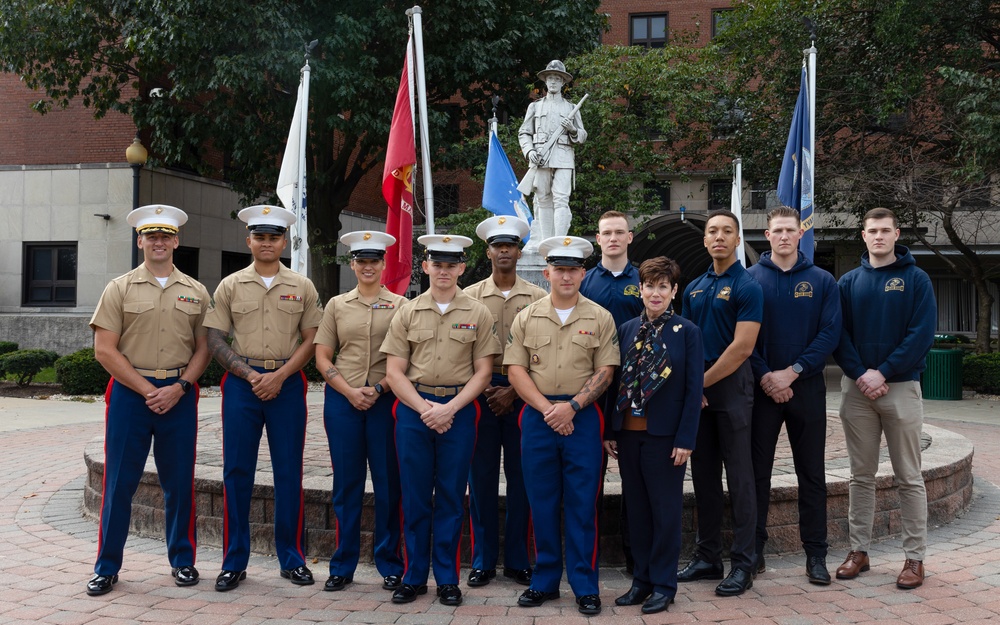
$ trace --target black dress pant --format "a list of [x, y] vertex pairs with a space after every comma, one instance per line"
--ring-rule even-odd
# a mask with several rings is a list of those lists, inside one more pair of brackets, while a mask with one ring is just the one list
[[733, 567], [751, 571], [755, 563], [756, 491], [750, 450], [751, 418], [753, 398], [753, 377], [749, 362], [744, 362], [734, 373], [704, 390], [709, 405], [701, 411], [696, 447], [691, 458], [692, 477], [697, 507], [697, 551], [699, 558], [709, 562], [720, 562], [722, 555], [722, 522], [724, 510], [724, 495], [722, 485], [722, 471], [724, 465], [732, 513], [733, 539], [730, 552]]
[[757, 504], [756, 549], [761, 552], [768, 538], [766, 526], [770, 500], [771, 478], [777, 441], [783, 423], [786, 428], [798, 483], [798, 506], [800, 537], [807, 556], [826, 556], [828, 548], [827, 537], [827, 496], [825, 471], [826, 411], [826, 388], [824, 375], [820, 373], [806, 378], [798, 378], [791, 386], [794, 395], [788, 403], [776, 403], [757, 385], [755, 392], [751, 433], [751, 450], [756, 486]]

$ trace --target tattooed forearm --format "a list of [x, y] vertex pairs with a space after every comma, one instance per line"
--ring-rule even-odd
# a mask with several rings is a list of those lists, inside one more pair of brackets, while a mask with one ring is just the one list
[[324, 373], [325, 377], [328, 382], [332, 382], [333, 379], [340, 375], [338, 370], [334, 366], [330, 366]]
[[607, 368], [600, 368], [588, 379], [578, 394], [574, 397], [581, 407], [586, 407], [595, 401], [606, 391], [610, 384], [612, 377]]
[[255, 372], [230, 346], [226, 341], [226, 337], [224, 333], [218, 329], [210, 328], [208, 331], [208, 343], [209, 349], [216, 361], [228, 371], [241, 378], [246, 379]]

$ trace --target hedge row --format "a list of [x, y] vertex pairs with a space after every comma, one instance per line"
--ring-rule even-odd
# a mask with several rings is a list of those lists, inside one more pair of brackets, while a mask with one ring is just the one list
[[1000, 394], [1000, 351], [986, 354], [971, 354], [964, 357], [963, 362], [963, 386], [971, 388], [978, 392], [990, 394]]

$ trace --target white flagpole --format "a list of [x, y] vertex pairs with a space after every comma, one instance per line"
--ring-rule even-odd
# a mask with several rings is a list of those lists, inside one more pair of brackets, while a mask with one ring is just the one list
[[308, 276], [308, 261], [309, 257], [307, 208], [306, 204], [307, 198], [306, 185], [307, 175], [306, 151], [309, 99], [310, 66], [307, 58], [302, 69], [302, 92], [300, 116], [300, 128], [298, 164], [299, 180], [297, 180], [295, 197], [296, 217], [296, 231], [292, 254], [292, 269], [304, 276]]
[[741, 264], [746, 268], [745, 244], [742, 211], [742, 161], [740, 157], [733, 160], [734, 168], [734, 172], [733, 185], [731, 195], [731, 211], [736, 215], [739, 225], [739, 233], [740, 243], [737, 249], [737, 257]]
[[809, 49], [805, 51], [808, 57], [808, 68], [807, 81], [809, 93], [808, 106], [810, 135], [809, 168], [809, 187], [812, 197], [812, 212], [810, 218], [813, 224], [813, 239], [814, 251], [818, 241], [815, 234], [816, 212], [815, 162], [815, 156], [817, 148], [815, 140], [816, 128], [816, 77], [817, 51], [814, 40]]
[[413, 21], [414, 39], [417, 70], [417, 86], [419, 111], [421, 159], [427, 234], [435, 234], [434, 221], [433, 187], [431, 174], [430, 153], [427, 114], [427, 101], [422, 34], [422, 11], [420, 5], [414, 5], [407, 13], [412, 16]]

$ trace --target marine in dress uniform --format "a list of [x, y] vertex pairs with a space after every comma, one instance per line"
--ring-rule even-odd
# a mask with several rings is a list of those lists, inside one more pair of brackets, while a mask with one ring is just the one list
[[721, 480], [724, 465], [733, 519], [733, 537], [730, 574], [716, 587], [716, 595], [739, 596], [752, 586], [756, 559], [755, 548], [756, 504], [754, 475], [750, 454], [750, 429], [754, 382], [749, 361], [763, 317], [763, 297], [760, 285], [748, 274], [736, 257], [736, 248], [740, 243], [738, 218], [731, 211], [717, 210], [709, 213], [703, 241], [714, 262], [707, 272], [690, 283], [684, 293], [682, 315], [696, 324], [702, 331], [705, 363], [705, 400], [699, 422], [696, 450], [691, 458], [691, 470], [698, 511], [697, 551], [694, 557], [677, 575], [680, 582], [723, 578], [721, 529], [724, 507], [724, 497]]
[[105, 289], [89, 324], [95, 332], [95, 356], [112, 376], [106, 392], [105, 471], [95, 575], [87, 582], [87, 595], [101, 595], [111, 591], [118, 578], [130, 522], [131, 501], [142, 476], [151, 444], [164, 499], [167, 551], [176, 585], [185, 586], [197, 584], [194, 479], [197, 426], [197, 382], [209, 361], [206, 332], [202, 324], [210, 297], [202, 284], [177, 270], [172, 263], [173, 253], [179, 244], [177, 232], [188, 216], [175, 206], [149, 205], [130, 212], [126, 220], [138, 233], [137, 246], [143, 250], [144, 262], [135, 269], [113, 280]]
[[489, 383], [495, 355], [501, 352], [490, 310], [457, 287], [457, 279], [465, 271], [464, 249], [472, 243], [466, 236], [424, 235], [417, 240], [426, 247], [426, 258], [421, 265], [430, 278], [430, 289], [403, 306], [393, 319], [381, 349], [387, 356], [387, 377], [398, 400], [394, 406], [396, 444], [400, 471], [406, 562], [403, 584], [392, 595], [393, 603], [409, 603], [428, 591], [426, 584], [432, 562], [438, 597], [443, 605], [461, 604], [459, 548], [464, 514], [463, 504], [474, 447], [480, 408], [476, 399]]
[[[222, 571], [216, 579], [216, 591], [231, 591], [243, 580], [250, 553], [250, 506], [262, 430], [266, 429], [274, 479], [275, 543], [281, 576], [300, 586], [314, 583], [303, 554], [304, 506], [302, 487], [303, 455], [306, 421], [306, 381], [301, 369], [313, 355], [313, 340], [322, 318], [322, 308], [316, 288], [310, 280], [280, 264], [280, 254], [287, 245], [286, 229], [294, 222], [294, 215], [283, 208], [263, 205], [242, 209], [237, 216], [248, 224], [247, 244], [254, 258], [253, 264], [224, 278], [217, 289], [205, 320], [212, 354], [229, 371], [222, 379], [224, 522]], [[224, 341], [231, 330], [233, 338], [231, 347]]]
[[[573, 79], [561, 61], [553, 60], [536, 76], [546, 83], [546, 96], [531, 103], [528, 108], [523, 122], [518, 131], [519, 144], [523, 154], [537, 170], [534, 182], [534, 194], [533, 205], [537, 227], [532, 226], [533, 240], [537, 237], [539, 241], [554, 236], [563, 236], [568, 232], [572, 216], [568, 201], [575, 182], [574, 144], [583, 144], [587, 137], [579, 112], [570, 118], [575, 105], [562, 96], [562, 87]], [[565, 129], [548, 154], [544, 154], [544, 147], [553, 134], [560, 131], [560, 127]]]
[[[472, 568], [468, 577], [469, 587], [486, 586], [496, 575], [496, 568], [500, 553], [499, 526], [499, 484], [501, 447], [506, 488], [506, 516], [504, 530], [503, 575], [525, 585], [530, 584], [529, 537], [530, 514], [521, 466], [521, 435], [518, 419], [523, 403], [510, 385], [501, 353], [494, 360], [492, 380], [479, 400], [482, 413], [469, 477]], [[517, 313], [547, 294], [543, 289], [520, 278], [516, 273], [517, 260], [520, 256], [519, 244], [529, 231], [528, 223], [514, 216], [492, 216], [477, 226], [477, 236], [488, 243], [487, 254], [492, 264], [492, 276], [465, 289], [466, 294], [485, 305], [492, 313], [499, 337], [506, 337]]]
[[522, 462], [536, 540], [536, 562], [530, 587], [519, 597], [518, 605], [533, 608], [559, 596], [559, 586], [563, 569], [560, 518], [565, 513], [566, 572], [581, 614], [598, 614], [601, 609], [598, 580], [598, 533], [596, 508], [603, 456], [603, 413], [594, 403], [608, 388], [620, 359], [616, 329], [610, 313], [578, 293], [584, 275], [583, 260], [593, 252], [592, 244], [577, 237], [553, 237], [542, 242], [538, 249], [548, 262], [544, 273], [551, 285], [551, 294], [529, 306], [516, 317], [509, 334], [504, 356], [511, 383], [527, 404], [521, 413]]
[[375, 503], [374, 558], [376, 567], [383, 578], [383, 588], [393, 590], [400, 585], [404, 567], [401, 552], [400, 485], [393, 430], [392, 404], [396, 401], [385, 378], [385, 356], [380, 350], [391, 320], [407, 300], [380, 285], [386, 248], [396, 242], [396, 238], [381, 232], [366, 231], [345, 233], [339, 241], [350, 248], [351, 266], [358, 280], [357, 288], [328, 300], [316, 338], [316, 366], [326, 379], [324, 417], [333, 471], [332, 503], [337, 526], [337, 544], [329, 566], [330, 575], [323, 588], [328, 591], [339, 591], [352, 581], [360, 557], [362, 508], [367, 475], [370, 467]]

